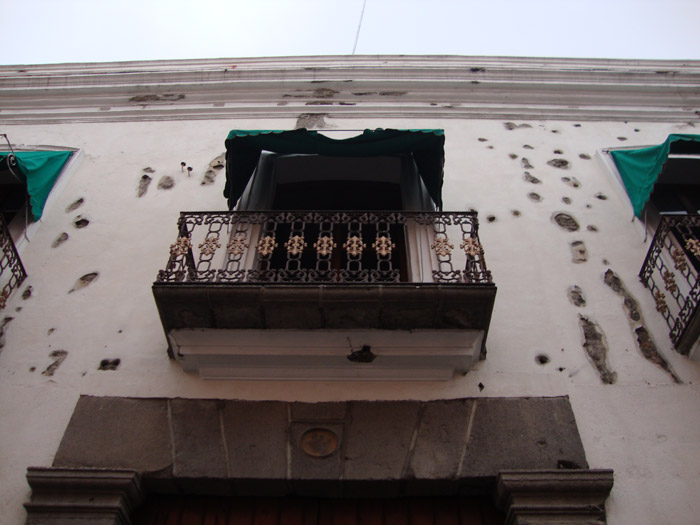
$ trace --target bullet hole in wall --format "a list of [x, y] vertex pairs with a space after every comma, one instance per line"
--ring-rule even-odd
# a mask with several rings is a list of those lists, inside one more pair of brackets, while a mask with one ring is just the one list
[[521, 213], [519, 210], [515, 209], [510, 211], [514, 217], [518, 217], [522, 214]]
[[483, 391], [485, 387], [483, 383], [479, 382], [481, 383], [478, 383], [478, 385], [479, 391]]
[[523, 179], [527, 182], [534, 184], [540, 184], [541, 180], [536, 177], [532, 176], [528, 171], [525, 171], [523, 175]]
[[576, 189], [580, 188], [581, 184], [579, 180], [574, 177], [562, 177], [561, 180], [562, 182], [575, 189]]
[[558, 134], [559, 132], [559, 130], [551, 130], [551, 133]]
[[0, 323], [0, 349], [4, 348], [5, 340], [4, 336], [6, 327], [14, 318], [10, 316], [5, 316]]
[[586, 302], [585, 295], [583, 291], [578, 285], [573, 285], [567, 289], [567, 295], [569, 300], [573, 305], [578, 307], [582, 307], [586, 306]]
[[98, 272], [92, 272], [82, 276], [75, 282], [74, 287], [70, 289], [68, 293], [74, 292], [86, 287], [98, 278], [99, 274]]
[[154, 169], [151, 167], [144, 167], [142, 171], [146, 173], [152, 174], [155, 173], [155, 169]]
[[669, 374], [673, 381], [678, 384], [684, 383], [671, 367], [667, 360], [659, 352], [650, 334], [645, 326], [641, 325], [634, 329], [638, 347], [645, 358]]
[[509, 153], [509, 158], [514, 159], [518, 158], [518, 155], [513, 153]]
[[488, 215], [486, 219], [487, 219], [487, 222], [491, 223], [496, 221], [496, 217], [493, 215]]
[[169, 176], [162, 176], [157, 184], [157, 188], [161, 190], [167, 190], [173, 188], [175, 184], [175, 182], [173, 178]]
[[62, 232], [53, 242], [51, 246], [52, 248], [56, 248], [62, 244], [67, 240], [68, 240], [69, 236], [66, 232]]
[[326, 123], [325, 118], [329, 115], [326, 113], [301, 113], [297, 118], [295, 129], [305, 128], [307, 129], [322, 128], [326, 128]]
[[595, 196], [597, 199], [602, 200], [607, 200], [607, 196], [605, 194], [601, 193], [597, 193]]
[[535, 357], [535, 361], [540, 365], [545, 365], [549, 363], [550, 362], [550, 358], [545, 354], [539, 354]]
[[484, 142], [488, 141], [488, 139], [480, 137], [481, 138], [476, 139], [480, 142]]
[[526, 144], [522, 146], [525, 149], [532, 150], [534, 149], [533, 146], [529, 145], [530, 144]]
[[627, 137], [621, 136], [622, 137], [617, 137], [617, 140], [622, 141], [624, 141], [628, 140]]
[[597, 232], [599, 231], [597, 227], [594, 225], [587, 225], [587, 230], [591, 232]]
[[579, 324], [582, 331], [584, 340], [583, 345], [584, 350], [600, 377], [601, 381], [605, 384], [614, 384], [617, 378], [617, 374], [609, 368], [607, 361], [607, 354], [608, 350], [605, 335], [597, 324], [585, 316], [579, 315]]
[[217, 172], [213, 169], [212, 170], [211, 168], [206, 170], [202, 180], [200, 184], [203, 185], [210, 185], [214, 183], [215, 181], [216, 176]]
[[29, 299], [31, 297], [33, 289], [32, 286], [27, 286], [23, 292], [22, 295], [22, 299], [25, 300]]
[[581, 124], [580, 123], [576, 123], [572, 125], [575, 127], [581, 127]]
[[637, 132], [641, 131], [639, 130], [641, 129], [636, 128], [632, 131]]
[[563, 154], [563, 151], [559, 149], [555, 149], [557, 150], [553, 150], [553, 153], [559, 155]]
[[488, 148], [486, 149], [490, 149], [493, 150], [494, 148], [494, 146], [490, 145], [486, 147]]
[[53, 376], [55, 372], [68, 355], [68, 352], [64, 350], [55, 350], [49, 353], [49, 357], [53, 359], [53, 361], [41, 374], [49, 377]]
[[568, 197], [564, 196], [566, 197], [562, 197], [562, 202], [566, 204], [571, 204], [572, 200]]
[[55, 327], [54, 329], [53, 327], [48, 329], [47, 334], [49, 336], [55, 331]]
[[588, 253], [584, 241], [573, 241], [570, 245], [571, 252], [572, 256], [572, 262], [576, 264], [582, 263], [588, 261]]
[[336, 94], [341, 93], [338, 91], [333, 89], [327, 88], [318, 88], [313, 91], [312, 96], [315, 98], [332, 98]]
[[98, 370], [106, 371], [113, 370], [117, 370], [120, 364], [120, 358], [114, 359], [102, 359], [98, 367]]
[[576, 219], [572, 216], [566, 213], [558, 212], [552, 216], [553, 221], [560, 227], [565, 230], [571, 232], [578, 231], [580, 227]]
[[29, 372], [34, 372], [36, 371], [36, 367], [34, 366], [33, 366], [29, 368]]
[[140, 178], [137, 190], [137, 197], [143, 197], [146, 193], [151, 182], [152, 182], [152, 178], [148, 175], [145, 174]]
[[604, 275], [604, 283], [623, 299], [623, 309], [627, 317], [631, 323], [638, 347], [643, 356], [649, 361], [668, 373], [675, 383], [683, 383], [664, 357], [658, 350], [644, 323], [639, 304], [635, 297], [627, 290], [621, 278], [609, 268]]
[[584, 160], [589, 160], [591, 159], [590, 155], [583, 153], [581, 154], [579, 154], [579, 158], [583, 159]]
[[90, 223], [89, 219], [86, 218], [81, 215], [79, 215], [74, 219], [73, 224], [73, 226], [77, 229], [81, 229], [86, 227]]
[[559, 169], [569, 169], [570, 165], [569, 161], [565, 159], [560, 158], [556, 158], [548, 161], [547, 162], [548, 165]]
[[523, 157], [521, 160], [521, 164], [524, 170], [525, 169], [533, 169], [534, 167], [529, 161], [527, 158]]
[[68, 206], [67, 207], [65, 211], [67, 213], [74, 211], [84, 204], [84, 198], [81, 197], [76, 200]]
[[129, 98], [129, 102], [137, 103], [142, 104], [146, 104], [150, 102], [167, 101], [172, 102], [181, 100], [185, 98], [185, 94], [165, 93], [161, 95], [156, 94], [140, 95]]
[[528, 193], [528, 198], [535, 202], [539, 202], [543, 199], [542, 198], [538, 193], [532, 192], [530, 193]]
[[209, 165], [212, 169], [219, 170], [225, 167], [225, 153], [222, 153], [210, 162]]
[[508, 130], [523, 129], [527, 128], [531, 128], [533, 127], [529, 124], [525, 123], [520, 124], [516, 124], [512, 122], [504, 122], [504, 127]]

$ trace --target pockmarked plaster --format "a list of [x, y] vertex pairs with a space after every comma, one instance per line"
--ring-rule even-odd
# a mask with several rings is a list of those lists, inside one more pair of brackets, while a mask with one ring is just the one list
[[[344, 119], [317, 116], [307, 122], [327, 130], [382, 128], [445, 128], [444, 210], [477, 210], [482, 219], [479, 233], [498, 291], [487, 342], [487, 359], [475, 362], [468, 374], [440, 382], [325, 382], [247, 381], [201, 380], [167, 357], [166, 342], [150, 289], [158, 270], [167, 263], [170, 244], [177, 238], [177, 220], [180, 210], [225, 210], [222, 173], [210, 183], [202, 184], [230, 129], [292, 129], [298, 118], [128, 122], [6, 126], [3, 130], [17, 142], [80, 148], [83, 162], [52, 195], [53, 203], [19, 249], [33, 293], [25, 301], [18, 292], [11, 296], [3, 315], [14, 318], [3, 326], [4, 346], [0, 355], [0, 449], [8, 460], [0, 463], [0, 511], [11, 522], [23, 522], [22, 500], [27, 500], [26, 469], [29, 465], [50, 465], [79, 395], [163, 398], [264, 400], [282, 402], [406, 400], [569, 396], [589, 463], [594, 468], [613, 468], [617, 480], [607, 508], [609, 524], [691, 522], [700, 512], [695, 484], [700, 438], [700, 367], [672, 350], [665, 321], [656, 313], [652, 297], [636, 277], [649, 245], [613, 175], [594, 157], [603, 149], [621, 144], [644, 145], [661, 143], [669, 133], [693, 131], [683, 123], [563, 121], [434, 118]], [[649, 363], [639, 350], [620, 300], [602, 280], [611, 267], [638, 301], [648, 332], [683, 384], [677, 384], [666, 371]], [[618, 375], [615, 384], [604, 384], [582, 348], [579, 315], [594, 319], [606, 337], [609, 367]], [[573, 233], [552, 220], [552, 215], [566, 211], [581, 227]], [[584, 242], [588, 260], [572, 262], [571, 244]], [[50, 353], [65, 350], [64, 359], [50, 376], [41, 373], [56, 362]], [[82, 276], [99, 273], [88, 285], [67, 294]], [[104, 359], [121, 361], [117, 369], [99, 369]], [[175, 181], [169, 189], [156, 188], [163, 176]], [[73, 227], [77, 214], [90, 220], [84, 228]], [[547, 163], [554, 158], [567, 160], [567, 170]], [[540, 184], [522, 179], [525, 168]], [[145, 175], [153, 179], [139, 197]], [[79, 208], [65, 212], [79, 198], [85, 199]], [[549, 361], [540, 365], [535, 357], [545, 354]], [[183, 160], [193, 172], [182, 171]], [[540, 200], [527, 196], [535, 190]]]

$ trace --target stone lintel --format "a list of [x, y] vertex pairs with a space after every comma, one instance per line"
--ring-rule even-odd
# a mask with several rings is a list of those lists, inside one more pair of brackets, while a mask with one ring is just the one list
[[573, 524], [606, 524], [605, 501], [613, 486], [613, 470], [523, 470], [521, 471], [500, 471], [497, 482], [497, 497], [501, 506], [507, 513], [506, 525]]
[[59, 468], [28, 467], [27, 479], [32, 491], [31, 501], [24, 504], [28, 514], [27, 525], [64, 525], [81, 523], [95, 525], [127, 525], [131, 523], [129, 516], [133, 510], [141, 501], [143, 496], [140, 477], [137, 472], [125, 470], [80, 469]]

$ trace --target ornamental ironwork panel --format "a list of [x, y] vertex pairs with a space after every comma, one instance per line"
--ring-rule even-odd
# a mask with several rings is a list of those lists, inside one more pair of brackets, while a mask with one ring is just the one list
[[641, 282], [650, 290], [657, 311], [662, 315], [670, 329], [670, 337], [674, 345], [678, 347], [691, 321], [696, 314], [700, 300], [700, 215], [684, 215], [682, 216], [663, 216], [652, 241], [640, 273]]
[[170, 246], [170, 254], [166, 267], [158, 273], [157, 283], [372, 283], [428, 282], [458, 284], [492, 284], [491, 275], [486, 266], [483, 247], [478, 236], [478, 222], [476, 212], [316, 211], [282, 211], [260, 212], [182, 212], [178, 222], [178, 236]]
[[10, 295], [14, 289], [18, 288], [25, 279], [27, 275], [20, 259], [14, 243], [9, 232], [3, 216], [0, 214], [0, 310], [4, 309]]

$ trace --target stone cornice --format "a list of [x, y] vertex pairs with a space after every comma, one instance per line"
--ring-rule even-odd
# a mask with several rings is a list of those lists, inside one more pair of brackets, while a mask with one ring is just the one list
[[614, 479], [612, 470], [585, 470], [543, 470], [501, 471], [497, 481], [497, 499], [506, 511], [506, 525], [569, 524], [582, 524], [605, 523], [605, 502], [613, 486]]
[[124, 470], [75, 469], [64, 469], [37, 467], [28, 467], [27, 480], [32, 489], [32, 500], [25, 504], [28, 516], [27, 525], [56, 525], [70, 523], [89, 523], [99, 525], [127, 525], [131, 523], [130, 514], [143, 498], [140, 477], [136, 472]]
[[241, 118], [296, 118], [305, 113], [320, 113], [332, 118], [359, 117], [620, 120], [683, 122], [700, 120], [700, 61], [661, 61], [434, 56], [341, 56], [197, 60], [18, 66], [0, 66], [0, 121], [4, 124]]

